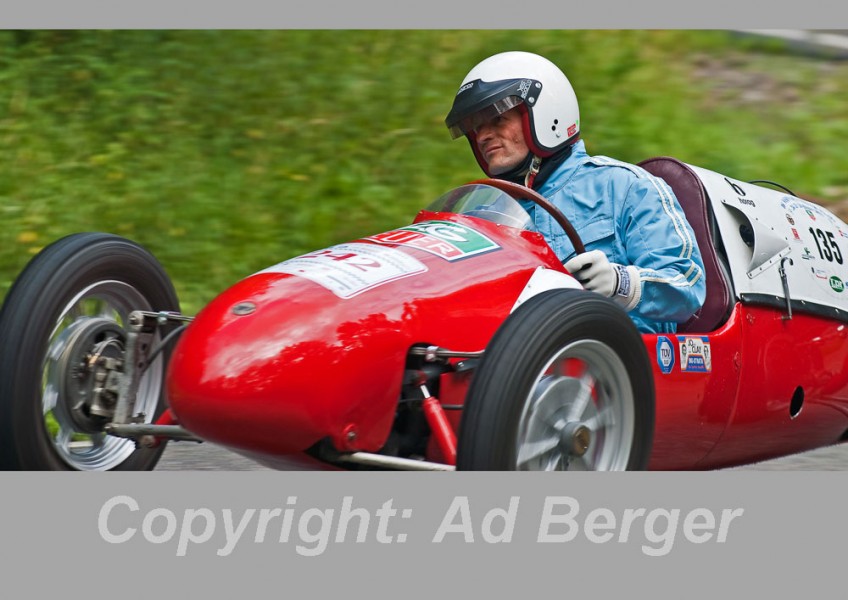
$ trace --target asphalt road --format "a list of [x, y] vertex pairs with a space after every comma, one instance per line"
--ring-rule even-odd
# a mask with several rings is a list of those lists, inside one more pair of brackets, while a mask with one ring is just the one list
[[252, 460], [248, 459], [217, 445], [206, 443], [199, 444], [192, 442], [170, 442], [156, 468], [157, 471], [172, 471], [176, 470], [185, 471], [203, 471], [210, 470], [233, 471], [270, 470]]
[[[220, 446], [206, 443], [202, 444], [181, 442], [169, 444], [156, 470], [205, 471], [245, 471], [270, 470], [256, 462], [232, 452]], [[791, 456], [735, 468], [746, 470], [768, 470], [839, 471], [848, 470], [848, 444], [842, 444]]]

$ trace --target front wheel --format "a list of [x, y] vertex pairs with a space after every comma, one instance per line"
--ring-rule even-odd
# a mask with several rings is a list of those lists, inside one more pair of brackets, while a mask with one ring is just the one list
[[[180, 311], [176, 293], [164, 269], [148, 251], [131, 241], [110, 234], [87, 233], [68, 236], [48, 246], [30, 262], [12, 286], [0, 311], [0, 467], [6, 470], [146, 470], [154, 468], [165, 444], [155, 449], [137, 448], [134, 441], [107, 435], [103, 430], [114, 412], [117, 388], [122, 377], [128, 315], [133, 311]], [[162, 355], [149, 365], [140, 381], [132, 415], [144, 415], [143, 421], [152, 422], [164, 408], [164, 359]]]
[[515, 310], [494, 335], [476, 371], [466, 399], [458, 440], [457, 468], [465, 470], [641, 470], [647, 467], [652, 445], [654, 421], [654, 390], [651, 366], [640, 334], [626, 313], [612, 301], [592, 292], [556, 289], [535, 296]]

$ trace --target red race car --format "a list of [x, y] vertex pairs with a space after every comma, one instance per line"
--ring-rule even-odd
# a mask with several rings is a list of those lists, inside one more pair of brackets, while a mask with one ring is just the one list
[[840, 442], [848, 433], [847, 226], [823, 208], [784, 191], [736, 180], [667, 157], [641, 163], [672, 186], [697, 236], [706, 267], [707, 299], [702, 309], [674, 335], [640, 334], [624, 311], [609, 299], [585, 290], [570, 276], [539, 234], [531, 230], [518, 199], [537, 203], [561, 224], [578, 250], [583, 244], [564, 216], [533, 190], [487, 179], [451, 190], [419, 214], [411, 225], [289, 259], [244, 279], [221, 294], [193, 318], [181, 315], [174, 288], [159, 262], [140, 246], [117, 236], [92, 233], [72, 235], [50, 245], [32, 260], [7, 294], [0, 316], [0, 466], [6, 469], [106, 470], [153, 469], [168, 439], [215, 442], [272, 467], [300, 461], [313, 468], [440, 470], [548, 470], [711, 469], [757, 461]]

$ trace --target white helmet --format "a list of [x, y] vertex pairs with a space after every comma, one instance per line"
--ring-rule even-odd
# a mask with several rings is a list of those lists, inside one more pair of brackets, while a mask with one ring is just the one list
[[526, 52], [513, 51], [493, 55], [478, 64], [464, 77], [445, 122], [454, 140], [463, 135], [468, 137], [478, 162], [485, 172], [489, 174], [487, 163], [477, 151], [475, 128], [517, 105], [521, 108], [525, 140], [532, 154], [544, 158], [577, 141], [580, 133], [579, 110], [576, 95], [568, 79], [556, 65], [544, 57]]

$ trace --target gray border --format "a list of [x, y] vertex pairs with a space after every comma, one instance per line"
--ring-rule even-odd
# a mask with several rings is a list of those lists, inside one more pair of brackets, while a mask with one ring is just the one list
[[[6, 597], [48, 597], [72, 591], [72, 597], [93, 591], [122, 598], [172, 597], [189, 590], [194, 598], [293, 597], [325, 598], [334, 593], [372, 598], [571, 596], [587, 594], [606, 599], [619, 594], [659, 598], [772, 597], [807, 597], [812, 589], [824, 598], [844, 595], [843, 554], [845, 523], [843, 494], [848, 474], [729, 472], [721, 473], [664, 473], [578, 474], [489, 473], [445, 474], [421, 473], [160, 473], [147, 476], [128, 474], [11, 474], [3, 477], [3, 510], [0, 514], [0, 576]], [[222, 511], [230, 508], [237, 523], [247, 509], [292, 507], [295, 529], [309, 509], [340, 511], [345, 497], [371, 515], [365, 543], [355, 543], [356, 520], [341, 543], [331, 539], [315, 557], [299, 553], [296, 545], [317, 549], [319, 544], [293, 536], [289, 543], [278, 542], [279, 521], [270, 526], [264, 542], [255, 542], [255, 513], [229, 555], [216, 555], [225, 545]], [[154, 509], [169, 509], [179, 518], [178, 533], [187, 510], [205, 509], [218, 516], [214, 532], [205, 544], [186, 544], [185, 556], [178, 556], [178, 537], [158, 545], [142, 539], [143, 517]], [[646, 540], [644, 520], [634, 522], [628, 541], [619, 543], [621, 517], [626, 509], [681, 510], [678, 530], [665, 555], [653, 556], [642, 548], [662, 547], [663, 543]], [[547, 498], [559, 502], [566, 497], [579, 502], [579, 532], [573, 540], [541, 543], [537, 540]], [[724, 543], [714, 538], [698, 544], [685, 540], [682, 517], [697, 508], [720, 515], [724, 509], [743, 511], [729, 525]], [[135, 526], [137, 533], [128, 543], [110, 544], [99, 534], [98, 519], [105, 502], [116, 496], [129, 496], [140, 505], [137, 513], [119, 505], [107, 520], [113, 535]], [[435, 544], [434, 537], [452, 504], [467, 496], [474, 541], [454, 532]], [[490, 544], [482, 535], [485, 514], [506, 509], [517, 496], [512, 539]], [[593, 543], [585, 535], [585, 515], [598, 508], [609, 509], [617, 521], [612, 541]], [[377, 541], [377, 510], [390, 500], [397, 514], [386, 521], [390, 544]], [[492, 534], [503, 533], [505, 520], [493, 518]], [[668, 520], [656, 519], [656, 532], [665, 532]], [[205, 521], [195, 520], [194, 535], [201, 535]], [[159, 521], [153, 531], [162, 532], [164, 521]]]
[[[372, 597], [470, 597], [591, 593], [604, 597], [619, 594], [713, 599], [716, 595], [784, 598], [820, 593], [844, 593], [843, 569], [845, 473], [747, 472], [602, 475], [488, 474], [155, 473], [147, 474], [0, 474], [4, 510], [0, 512], [0, 583], [9, 597], [44, 597], [60, 593], [97, 593], [136, 598], [190, 591], [194, 597], [289, 596], [325, 597], [334, 592]], [[732, 2], [690, 3], [649, 1], [548, 6], [507, 3], [388, 2], [371, 0], [350, 4], [317, 2], [268, 5], [267, 0], [232, 2], [126, 2], [99, 0], [32, 0], [2, 7], [4, 28], [698, 28], [825, 28], [848, 22], [838, 3], [784, 3], [758, 7]], [[346, 495], [371, 506], [388, 498], [414, 511], [406, 544], [337, 545], [314, 559], [286, 553], [277, 546], [247, 545], [226, 559], [209, 553], [176, 558], [168, 547], [141, 543], [117, 546], [107, 544], [98, 536], [96, 518], [103, 501], [118, 494], [130, 494], [146, 507], [161, 506], [177, 511], [192, 507], [245, 509], [278, 506], [290, 495], [297, 495], [301, 507], [327, 507]], [[640, 507], [652, 508], [743, 507], [746, 513], [726, 546], [681, 544], [665, 558], [647, 558], [636, 544], [609, 546], [580, 542], [556, 547], [534, 542], [540, 500], [548, 496], [577, 497], [584, 509]], [[439, 546], [414, 533], [431, 531], [452, 498], [465, 495], [484, 512], [517, 494], [523, 503], [513, 542], [500, 545], [451, 541]]]
[[832, 29], [840, 23], [848, 28], [848, 16], [836, 2], [792, 2], [764, 5], [742, 3], [726, 0], [703, 1], [645, 0], [635, 3], [622, 0], [580, 3], [536, 3], [526, 4], [491, 1], [448, 2], [444, 0], [425, 2], [400, 2], [388, 0], [359, 0], [354, 3], [322, 0], [307, 2], [270, 2], [266, 0], [241, 0], [237, 2], [218, 0], [148, 0], [144, 2], [121, 0], [32, 0], [4, 6], [2, 22], [5, 28], [204, 28], [240, 29], [349, 28], [418, 28], [461, 29], [496, 28], [518, 29], [619, 28], [665, 28]]

